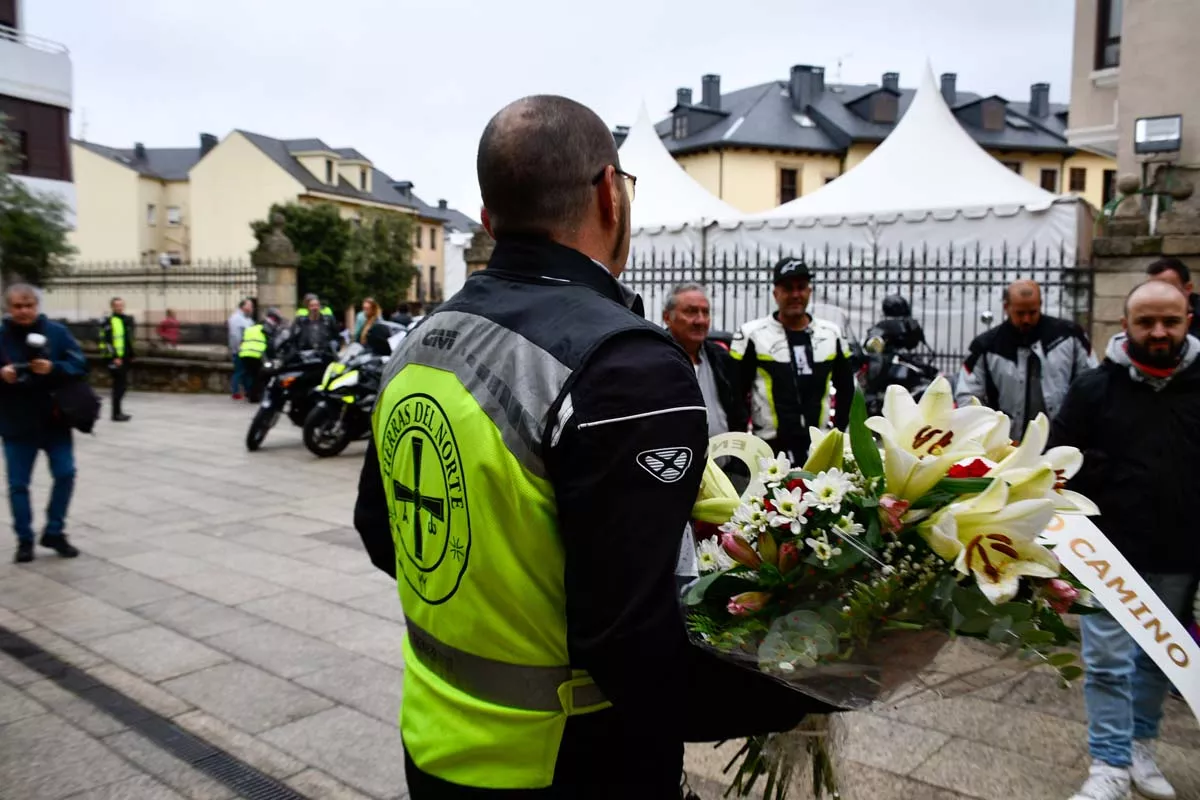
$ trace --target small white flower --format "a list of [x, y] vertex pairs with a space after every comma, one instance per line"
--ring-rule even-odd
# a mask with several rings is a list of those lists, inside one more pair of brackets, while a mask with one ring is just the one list
[[790, 662], [781, 662], [778, 666], [781, 671], [790, 673], [795, 671], [795, 667], [794, 663]]
[[769, 523], [772, 527], [786, 529], [794, 536], [800, 535], [802, 527], [807, 520], [805, 515], [809, 507], [803, 498], [802, 492], [798, 489], [790, 491], [780, 488], [774, 490], [772, 501], [775, 511], [770, 517]]
[[781, 483], [786, 479], [791, 470], [790, 460], [781, 451], [775, 459], [759, 458], [760, 468], [759, 480], [768, 485]]
[[716, 536], [698, 542], [697, 554], [698, 571], [703, 574], [719, 570], [731, 569], [734, 562], [720, 545]]
[[853, 517], [848, 515], [840, 518], [834, 526], [835, 531], [844, 537], [856, 537], [860, 535], [865, 531], [865, 527], [855, 521]]
[[841, 507], [841, 503], [847, 493], [853, 488], [846, 474], [835, 468], [820, 474], [808, 483], [809, 490], [804, 496], [804, 501], [811, 507], [838, 513]]
[[822, 533], [819, 538], [807, 538], [805, 541], [813, 550], [817, 558], [826, 564], [834, 557], [841, 554], [841, 549], [831, 545], [826, 535]]

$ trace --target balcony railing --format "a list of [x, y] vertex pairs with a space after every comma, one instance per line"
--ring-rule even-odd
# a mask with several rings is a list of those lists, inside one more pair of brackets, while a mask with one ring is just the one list
[[20, 30], [6, 26], [0, 24], [0, 40], [8, 40], [45, 52], [57, 55], [69, 55], [69, 50], [64, 44], [41, 37], [26, 33]]

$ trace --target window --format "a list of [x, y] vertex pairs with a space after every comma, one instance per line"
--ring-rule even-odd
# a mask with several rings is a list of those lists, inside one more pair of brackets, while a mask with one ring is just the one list
[[147, 206], [146, 217], [147, 225], [152, 226], [156, 226], [157, 222], [157, 209], [155, 204], [148, 204]]
[[1116, 197], [1117, 193], [1117, 170], [1104, 170], [1103, 177], [1103, 183], [1102, 204], [1106, 205]]
[[166, 212], [166, 218], [168, 226], [177, 226], [181, 224], [182, 218], [180, 206], [168, 206]]
[[15, 150], [9, 166], [9, 170], [12, 174], [25, 175], [29, 174], [29, 147], [28, 132], [23, 130], [13, 132], [12, 136], [14, 141]]
[[1041, 169], [1040, 174], [1040, 184], [1041, 188], [1047, 191], [1057, 193], [1058, 189], [1058, 169]]
[[1069, 191], [1074, 192], [1085, 192], [1087, 180], [1087, 168], [1070, 168], [1069, 173]]
[[422, 236], [423, 228], [419, 226], [415, 227], [415, 246], [419, 248], [423, 247], [422, 240]]
[[779, 201], [781, 205], [795, 199], [798, 195], [798, 170], [793, 168], [784, 168], [780, 170], [780, 180]]
[[422, 280], [423, 276], [419, 270], [418, 266], [418, 271], [415, 277], [415, 282], [414, 286], [415, 290], [415, 298], [419, 300], [424, 299], [423, 286]]
[[368, 187], [368, 172], [365, 167], [360, 169], [360, 188], [364, 191], [366, 191]]
[[436, 266], [431, 266], [429, 273], [429, 286], [431, 299], [437, 299], [438, 290], [437, 277], [437, 270]]
[[1119, 67], [1120, 62], [1120, 48], [1123, 17], [1123, 0], [1099, 0], [1098, 6], [1097, 39], [1095, 66], [1097, 70]]
[[0, 94], [0, 116], [4, 117], [5, 127], [11, 132], [13, 152], [9, 153], [12, 173], [60, 181], [71, 181], [71, 164], [69, 146], [68, 121], [69, 113], [67, 109], [7, 96]]
[[682, 139], [687, 137], [687, 117], [683, 114], [678, 114], [674, 117], [673, 124], [673, 137], [676, 139]]
[[1002, 165], [1011, 170], [1017, 174], [1021, 174], [1021, 162], [1009, 161], [1001, 161]]
[[436, 240], [437, 228], [430, 228], [429, 233], [429, 249], [436, 250]]
[[332, 185], [333, 183], [333, 164], [332, 160], [327, 159], [325, 163], [325, 171], [326, 175], [324, 183]]

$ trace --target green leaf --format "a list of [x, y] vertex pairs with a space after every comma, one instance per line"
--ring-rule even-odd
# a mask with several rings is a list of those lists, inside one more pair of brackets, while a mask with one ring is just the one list
[[695, 606], [700, 604], [704, 601], [705, 595], [708, 590], [716, 580], [727, 575], [726, 571], [720, 570], [699, 578], [688, 590], [684, 599], [684, 603], [689, 606]]
[[1029, 603], [1009, 602], [996, 607], [996, 612], [1003, 615], [1011, 618], [1013, 622], [1023, 622], [1030, 619], [1033, 613], [1033, 608]]
[[1058, 668], [1068, 666], [1076, 662], [1076, 656], [1072, 653], [1056, 653], [1048, 657], [1048, 663], [1052, 666]]
[[1084, 674], [1084, 670], [1078, 666], [1067, 666], [1059, 669], [1059, 674], [1064, 680], [1071, 681], [1076, 680]]
[[1041, 630], [1034, 630], [1022, 635], [1022, 643], [1028, 646], [1033, 646], [1053, 643], [1056, 637], [1053, 633]]
[[965, 615], [970, 616], [990, 605], [986, 597], [980, 592], [973, 582], [968, 586], [955, 586], [951, 598], [955, 607]]
[[993, 623], [993, 618], [985, 613], [981, 613], [967, 619], [959, 628], [962, 633], [971, 634], [982, 634], [988, 631]]
[[977, 494], [986, 490], [992, 482], [993, 478], [944, 478], [935, 485], [935, 490], [958, 496], [963, 495]]
[[1012, 632], [1012, 622], [1011, 618], [1005, 617], [995, 621], [988, 630], [988, 639], [994, 642], [1003, 643], [1008, 641]]
[[882, 459], [872, 433], [866, 426], [866, 411], [865, 398], [861, 391], [856, 390], [851, 406], [849, 428], [852, 451], [860, 471], [866, 478], [875, 478], [882, 477], [884, 473]]

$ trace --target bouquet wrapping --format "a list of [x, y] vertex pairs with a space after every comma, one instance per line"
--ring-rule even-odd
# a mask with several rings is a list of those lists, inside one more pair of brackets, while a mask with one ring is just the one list
[[[848, 432], [813, 430], [807, 462], [795, 466], [747, 433], [714, 438], [693, 517], [703, 539], [697, 544], [700, 576], [683, 592], [689, 632], [693, 642], [838, 708], [853, 710], [979, 687], [972, 673], [945, 674], [931, 668], [946, 643], [959, 636], [991, 642], [996, 658], [1021, 658], [1027, 666], [1050, 665], [1066, 682], [1082, 674], [1072, 653], [1060, 650], [1078, 640], [1062, 615], [1089, 612], [1085, 593], [1038, 537], [1056, 514], [1096, 514], [1093, 503], [1063, 486], [1083, 463], [1074, 447], [1045, 450], [1050, 426], [1044, 414], [1031, 422], [1021, 443], [1010, 442], [1008, 417], [979, 405], [955, 408], [949, 383], [939, 377], [918, 403], [899, 386], [888, 387], [882, 416], [867, 419], [862, 395], [855, 396]], [[804, 750], [811, 758], [813, 794], [838, 793], [837, 774], [828, 738], [829, 720], [818, 716], [791, 733], [751, 738], [741, 752], [732, 788], [745, 797], [763, 780], [763, 796], [784, 797]], [[734, 454], [751, 466], [754, 479], [740, 496], [713, 457]]]

